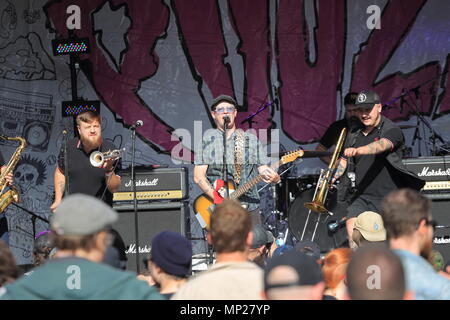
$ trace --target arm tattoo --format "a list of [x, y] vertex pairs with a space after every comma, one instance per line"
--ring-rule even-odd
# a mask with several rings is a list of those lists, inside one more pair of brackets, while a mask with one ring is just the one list
[[384, 138], [374, 142], [367, 145], [368, 153], [366, 154], [376, 154], [381, 153], [388, 150], [392, 147], [392, 143], [388, 140]]
[[335, 173], [334, 177], [336, 180], [341, 177], [344, 172], [345, 172], [346, 166], [346, 162], [342, 160], [338, 162], [339, 163]]
[[61, 194], [63, 194], [65, 190], [65, 182], [59, 182], [59, 186]]
[[214, 190], [213, 186], [212, 186], [206, 178], [204, 178], [198, 182], [198, 186], [206, 193], [210, 191], [210, 190]]

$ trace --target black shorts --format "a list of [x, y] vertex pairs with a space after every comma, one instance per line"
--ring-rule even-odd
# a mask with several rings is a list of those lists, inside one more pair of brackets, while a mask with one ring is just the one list
[[347, 218], [355, 218], [360, 214], [366, 211], [374, 211], [372, 212], [380, 213], [382, 199], [370, 198], [366, 197], [363, 195], [358, 197], [348, 206], [347, 211]]

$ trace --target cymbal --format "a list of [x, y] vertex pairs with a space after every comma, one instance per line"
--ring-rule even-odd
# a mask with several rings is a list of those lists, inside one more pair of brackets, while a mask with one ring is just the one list
[[[300, 158], [308, 158], [321, 157], [332, 156], [333, 152], [329, 151], [325, 151], [307, 150], [302, 150], [304, 153], [302, 157]], [[268, 156], [270, 157], [280, 157], [289, 154], [289, 153], [297, 151], [298, 149], [296, 150], [282, 151], [278, 153], [273, 153]]]
[[404, 129], [417, 128], [417, 125], [399, 125], [399, 127], [400, 129]]

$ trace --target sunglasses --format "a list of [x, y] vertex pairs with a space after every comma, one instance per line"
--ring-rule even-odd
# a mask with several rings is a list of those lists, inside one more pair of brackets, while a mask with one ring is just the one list
[[231, 113], [235, 111], [236, 109], [233, 107], [221, 107], [214, 110], [214, 112], [218, 114], [222, 114], [226, 112]]

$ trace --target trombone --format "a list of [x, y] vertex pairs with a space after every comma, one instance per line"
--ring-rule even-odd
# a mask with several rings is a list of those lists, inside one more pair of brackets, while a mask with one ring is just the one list
[[[313, 200], [309, 202], [304, 203], [304, 205], [309, 211], [308, 215], [303, 231], [302, 236], [300, 240], [303, 240], [304, 235], [311, 211], [313, 211], [321, 214], [326, 213], [330, 215], [334, 215], [324, 205], [332, 180], [337, 168], [338, 162], [339, 157], [343, 147], [346, 136], [347, 130], [346, 128], [343, 128], [341, 132], [335, 149], [328, 167], [326, 170], [321, 170], [321, 172], [314, 195]], [[318, 216], [314, 232], [311, 241], [313, 241], [319, 220]]]
[[[340, 134], [335, 150], [333, 154], [327, 170], [322, 170], [321, 174], [318, 181], [317, 186], [316, 193], [312, 201], [304, 204], [307, 209], [320, 213], [329, 213], [329, 211], [325, 208], [324, 203], [326, 199], [331, 182], [336, 170], [338, 162], [339, 157], [345, 140], [347, 128], [343, 128]], [[317, 194], [317, 189], [319, 191]]]

